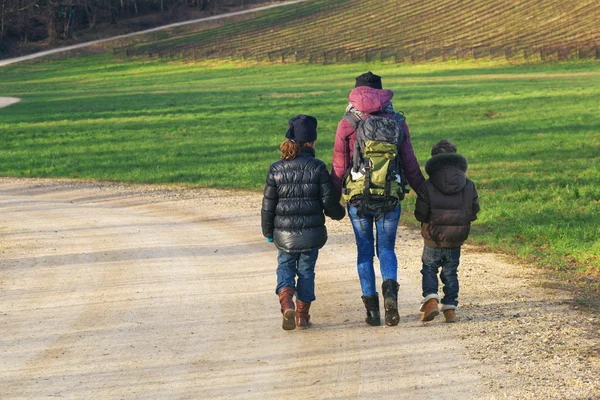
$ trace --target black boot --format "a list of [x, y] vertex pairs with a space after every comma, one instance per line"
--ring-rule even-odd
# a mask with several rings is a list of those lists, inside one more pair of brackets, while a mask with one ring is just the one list
[[384, 299], [385, 317], [385, 321], [386, 325], [390, 326], [394, 326], [398, 325], [399, 321], [398, 307], [397, 302], [397, 297], [399, 285], [394, 279], [389, 279], [384, 281], [382, 285], [382, 290]]
[[372, 296], [361, 296], [367, 312], [367, 316], [365, 322], [372, 326], [379, 326], [381, 323], [380, 319], [379, 302], [378, 293]]

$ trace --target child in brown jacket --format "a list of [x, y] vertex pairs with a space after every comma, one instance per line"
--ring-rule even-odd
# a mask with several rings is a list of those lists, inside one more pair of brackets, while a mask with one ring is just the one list
[[446, 322], [454, 322], [458, 303], [459, 285], [457, 273], [462, 245], [469, 235], [471, 221], [476, 220], [476, 215], [480, 209], [475, 184], [465, 176], [468, 167], [467, 160], [461, 155], [456, 153], [456, 145], [447, 140], [441, 140], [432, 147], [432, 158], [427, 161], [425, 169], [429, 179], [418, 188], [414, 215], [422, 224], [421, 233], [424, 239], [424, 248], [422, 258], [422, 282], [423, 298], [421, 310], [423, 314], [421, 319], [425, 322], [433, 320], [439, 313], [438, 305], [440, 301], [438, 293], [438, 271], [441, 266], [440, 277], [443, 284], [444, 297], [441, 301]]

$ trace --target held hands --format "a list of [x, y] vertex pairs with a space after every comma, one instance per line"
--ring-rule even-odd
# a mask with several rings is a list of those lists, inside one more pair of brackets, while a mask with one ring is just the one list
[[341, 220], [345, 217], [346, 213], [345, 209], [341, 204], [337, 204], [333, 207], [325, 210], [325, 214], [329, 217], [334, 220]]
[[267, 242], [271, 243], [275, 240], [271, 237], [267, 237], [269, 238], [266, 238]]

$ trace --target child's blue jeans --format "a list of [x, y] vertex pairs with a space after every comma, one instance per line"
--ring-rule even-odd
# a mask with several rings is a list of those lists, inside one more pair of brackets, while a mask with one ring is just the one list
[[443, 248], [424, 245], [422, 260], [423, 266], [421, 271], [422, 275], [422, 285], [423, 297], [433, 294], [438, 294], [438, 271], [440, 267], [442, 268], [440, 276], [442, 282], [444, 286], [443, 288], [444, 296], [441, 304], [457, 306], [458, 304], [459, 285], [457, 273], [460, 260], [461, 247], [451, 248]]
[[395, 252], [395, 243], [398, 224], [400, 216], [401, 208], [399, 204], [394, 210], [385, 213], [384, 216], [375, 222], [376, 236], [376, 244], [373, 230], [374, 226], [374, 212], [366, 211], [363, 217], [359, 217], [357, 207], [348, 205], [348, 214], [354, 230], [357, 247], [357, 268], [363, 296], [371, 296], [376, 294], [376, 281], [373, 260], [374, 262], [375, 249], [379, 260], [381, 273], [383, 281], [390, 279], [397, 280], [397, 260]]
[[[276, 293], [279, 293], [280, 289], [287, 287], [294, 287], [296, 290], [296, 298], [301, 301], [309, 303], [315, 300], [315, 295], [314, 291], [315, 283], [315, 273], [314, 271], [318, 255], [318, 249], [313, 250], [300, 253], [289, 253], [279, 249], [278, 253], [277, 282]], [[297, 285], [295, 280], [297, 275]]]

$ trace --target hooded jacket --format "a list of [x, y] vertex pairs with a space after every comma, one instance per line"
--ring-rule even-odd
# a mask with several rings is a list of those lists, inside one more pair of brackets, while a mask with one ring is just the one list
[[417, 189], [417, 197], [414, 215], [418, 221], [422, 222], [422, 228], [421, 233], [426, 245], [445, 248], [460, 247], [469, 235], [471, 221], [476, 220], [479, 209], [478, 197], [474, 183], [465, 176], [468, 166], [466, 159], [461, 154], [451, 153], [443, 153], [433, 156], [426, 164], [425, 169], [430, 178]]
[[273, 236], [275, 247], [290, 253], [295, 253], [317, 249], [323, 247], [327, 240], [327, 234], [324, 214], [336, 220], [342, 219], [345, 215], [345, 210], [339, 203], [334, 191], [328, 171], [324, 162], [315, 157], [314, 148], [304, 146], [294, 160], [279, 160], [271, 165], [267, 177], [263, 198], [261, 214], [263, 235], [268, 238]]
[[[356, 134], [354, 127], [343, 118], [339, 123], [337, 128], [333, 152], [331, 176], [338, 200], [341, 196], [343, 176], [351, 166]], [[349, 103], [362, 114], [360, 118], [365, 118], [372, 114], [388, 118], [393, 117], [393, 113], [384, 111], [390, 108], [393, 91], [385, 89], [377, 89], [366, 86], [358, 86], [349, 93]], [[422, 174], [411, 143], [408, 126], [404, 123], [402, 127], [405, 135], [405, 139], [399, 150], [404, 174], [411, 187], [415, 190], [426, 180]]]

